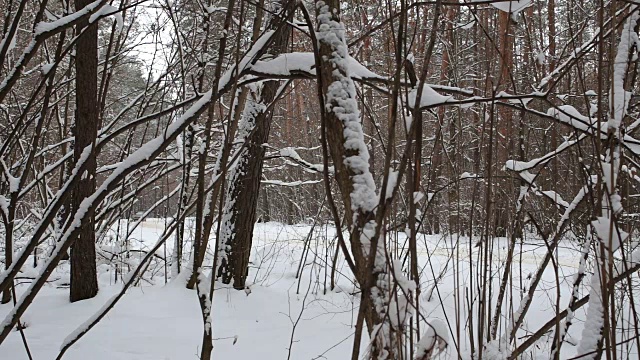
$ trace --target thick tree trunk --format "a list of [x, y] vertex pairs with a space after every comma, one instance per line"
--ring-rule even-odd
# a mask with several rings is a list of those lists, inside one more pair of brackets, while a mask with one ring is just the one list
[[[220, 272], [223, 282], [229, 284], [233, 278], [233, 286], [237, 289], [244, 289], [245, 285], [252, 241], [252, 235], [254, 227], [263, 160], [265, 151], [262, 145], [268, 140], [271, 118], [270, 112], [265, 112], [263, 107], [256, 113], [246, 111], [241, 122], [247, 122], [246, 126], [240, 126], [239, 136], [246, 136], [246, 147], [236, 167], [231, 171], [230, 184], [223, 213], [224, 233], [222, 238], [227, 247], [227, 256], [221, 264]], [[246, 106], [258, 108], [260, 104], [258, 99], [249, 99]], [[276, 82], [273, 89], [265, 84], [263, 91], [275, 94], [278, 85]], [[263, 93], [261, 99], [270, 96]]]
[[[230, 174], [230, 183], [223, 212], [224, 231], [222, 241], [227, 245], [227, 257], [222, 261], [220, 272], [223, 282], [229, 284], [233, 278], [233, 286], [236, 290], [245, 288], [258, 200], [265, 148], [261, 145], [268, 141], [272, 116], [272, 112], [268, 107], [277, 97], [281, 81], [268, 81], [259, 86], [250, 94], [245, 106], [238, 132], [237, 140], [246, 141], [245, 148], [237, 165]], [[285, 52], [291, 32], [290, 27], [285, 26], [275, 36], [269, 52], [273, 57]], [[289, 0], [282, 5], [287, 17], [291, 20], [297, 2]], [[279, 18], [273, 17], [270, 22], [269, 27], [273, 29], [278, 25]]]
[[[340, 19], [340, 0], [329, 0], [316, 2], [318, 52], [316, 61], [318, 65], [319, 98], [322, 112], [322, 129], [327, 135], [323, 139], [325, 155], [329, 155], [333, 162], [335, 178], [339, 189], [344, 210], [344, 219], [350, 231], [349, 237], [354, 266], [354, 274], [363, 292], [356, 328], [355, 345], [352, 357], [358, 358], [360, 334], [364, 320], [372, 338], [369, 357], [375, 359], [395, 359], [401, 335], [400, 325], [393, 325], [388, 312], [392, 295], [386, 255], [385, 240], [377, 226], [382, 226], [382, 219], [376, 217], [376, 210], [384, 214], [384, 210], [376, 209], [377, 203], [376, 187], [369, 166], [369, 153], [365, 143], [355, 86], [350, 76], [350, 70], [347, 64], [348, 54], [343, 24]], [[325, 185], [330, 196], [329, 182], [325, 175]], [[390, 157], [386, 157], [385, 166], [389, 167]]]
[[[97, 26], [93, 25], [78, 39], [76, 50], [76, 101], [75, 124], [72, 131], [75, 137], [74, 150], [74, 160], [79, 161], [86, 146], [90, 146], [96, 139], [98, 126], [97, 73], [98, 64], [97, 53], [98, 39]], [[71, 302], [94, 297], [98, 291], [96, 267], [94, 215], [91, 211], [82, 223], [80, 233], [71, 250], [71, 275], [70, 298]], [[93, 150], [87, 160], [87, 169], [73, 191], [72, 207], [73, 213], [79, 211], [83, 200], [95, 191], [96, 183], [96, 157]], [[92, 0], [76, 0], [75, 5], [78, 9], [90, 4]], [[88, 21], [84, 21], [78, 24], [78, 28], [82, 29], [88, 25]]]

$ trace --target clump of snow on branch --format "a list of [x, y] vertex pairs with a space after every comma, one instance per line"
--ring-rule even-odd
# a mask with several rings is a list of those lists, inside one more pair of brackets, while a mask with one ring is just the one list
[[[272, 59], [258, 61], [252, 67], [252, 72], [274, 76], [290, 76], [296, 73], [305, 73], [315, 75], [315, 61], [314, 54], [310, 52], [298, 52], [282, 54]], [[370, 79], [387, 80], [387, 78], [371, 71], [355, 59], [347, 54], [345, 61], [350, 73], [350, 78], [361, 79]]]
[[[420, 108], [428, 107], [437, 105], [452, 101], [454, 100], [453, 96], [449, 95], [448, 96], [442, 95], [437, 92], [430, 86], [425, 84], [423, 87], [420, 99]], [[408, 95], [408, 105], [412, 108], [416, 106], [417, 89], [412, 89]]]
[[106, 4], [97, 11], [90, 16], [89, 21], [91, 24], [97, 20], [101, 17], [110, 16], [114, 16], [116, 23], [116, 32], [120, 34], [123, 28], [124, 24], [122, 15], [117, 8], [111, 5]]
[[532, 1], [530, 0], [518, 0], [514, 1], [502, 1], [492, 2], [489, 4], [499, 10], [517, 15], [521, 11], [531, 5]]
[[445, 323], [438, 319], [428, 319], [426, 330], [419, 341], [415, 355], [417, 360], [426, 360], [431, 358], [435, 353], [444, 351], [448, 345], [449, 339], [448, 328]]

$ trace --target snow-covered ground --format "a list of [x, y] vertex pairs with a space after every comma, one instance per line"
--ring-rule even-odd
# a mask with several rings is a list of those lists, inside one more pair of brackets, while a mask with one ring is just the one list
[[[332, 291], [330, 287], [330, 266], [335, 247], [334, 230], [330, 227], [317, 227], [309, 240], [310, 250], [303, 261], [302, 279], [296, 277], [305, 241], [311, 229], [311, 225], [285, 225], [277, 223], [256, 224], [249, 280], [250, 291], [237, 291], [218, 282], [214, 298], [214, 356], [219, 359], [350, 359], [359, 295], [350, 279], [348, 267], [341, 262], [337, 272], [337, 287]], [[195, 291], [186, 290], [180, 278], [165, 285], [164, 269], [159, 265], [157, 271], [139, 286], [131, 289], [109, 314], [65, 355], [64, 359], [136, 359], [197, 359], [202, 337], [202, 319]], [[457, 358], [457, 347], [462, 355], [470, 352], [463, 318], [461, 340], [455, 336], [456, 303], [465, 304], [466, 298], [457, 302], [453, 295], [454, 275], [460, 279], [460, 287], [468, 287], [469, 250], [475, 262], [478, 249], [465, 238], [458, 239], [440, 236], [420, 236], [420, 255], [422, 292], [421, 307], [426, 320], [438, 319], [451, 325], [450, 345], [439, 357], [443, 359]], [[100, 275], [100, 293], [96, 298], [72, 304], [68, 300], [68, 289], [64, 287], [66, 267], [62, 266], [52, 277], [52, 282], [38, 296], [23, 319], [26, 324], [24, 334], [35, 359], [54, 359], [65, 337], [101, 307], [122, 285], [114, 280], [113, 267], [102, 265]], [[547, 249], [543, 245], [532, 242], [523, 246], [521, 255], [518, 247], [513, 274], [513, 293], [507, 293], [506, 307], [511, 312], [518, 308], [520, 282], [525, 286]], [[556, 274], [550, 269], [545, 275], [521, 333], [525, 335], [547, 322], [554, 314]], [[568, 302], [570, 284], [578, 266], [578, 253], [568, 242], [559, 247], [558, 258], [563, 310]], [[148, 220], [133, 233], [130, 246], [143, 249], [156, 241], [164, 226], [164, 220]], [[22, 360], [27, 358], [20, 334], [16, 330], [0, 348], [0, 359]], [[505, 238], [495, 240], [492, 272], [497, 286], [507, 251]], [[570, 337], [580, 338], [584, 313], [582, 308], [577, 313], [561, 358], [568, 358], [576, 352]], [[548, 345], [543, 343], [533, 349], [533, 358], [548, 358]], [[457, 241], [460, 267], [453, 267], [456, 254], [451, 250]], [[9, 312], [11, 305], [0, 305], [0, 317]], [[404, 233], [396, 236], [399, 244], [404, 244]], [[170, 242], [161, 255], [172, 253]], [[553, 335], [549, 333], [542, 341], [546, 341]], [[368, 344], [364, 338], [362, 349]], [[19, 285], [18, 292], [25, 288]]]

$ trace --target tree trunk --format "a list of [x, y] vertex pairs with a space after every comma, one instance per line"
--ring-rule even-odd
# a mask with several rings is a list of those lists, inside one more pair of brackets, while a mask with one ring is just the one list
[[[221, 241], [227, 245], [227, 258], [223, 260], [220, 270], [223, 282], [229, 284], [233, 278], [233, 286], [236, 290], [245, 288], [258, 200], [265, 150], [262, 144], [267, 143], [271, 124], [272, 111], [268, 106], [277, 99], [280, 81], [266, 81], [249, 94], [238, 130], [237, 140], [247, 142], [236, 167], [230, 173], [230, 183], [222, 216], [224, 232]], [[275, 36], [269, 52], [272, 56], [277, 56], [285, 51], [291, 32], [290, 27], [285, 26]], [[290, 0], [283, 4], [287, 18], [291, 19], [295, 10], [296, 2]], [[269, 25], [272, 29], [277, 26], [279, 21], [278, 17], [272, 17]]]
[[[500, 10], [498, 16], [498, 34], [500, 34], [500, 65], [498, 77], [498, 83], [500, 89], [513, 91], [512, 75], [513, 69], [513, 55], [514, 37], [512, 33], [512, 25], [511, 14]], [[498, 179], [495, 184], [499, 184], [489, 196], [493, 196], [494, 202], [493, 211], [495, 231], [495, 235], [501, 237], [507, 236], [507, 230], [511, 221], [509, 210], [509, 200], [512, 194], [516, 191], [511, 181], [502, 179]], [[495, 166], [499, 170], [513, 153], [513, 115], [512, 110], [506, 107], [498, 107], [497, 114], [497, 130], [496, 159]]]
[[[73, 134], [75, 138], [74, 149], [74, 158], [76, 162], [80, 159], [85, 148], [93, 144], [97, 136], [98, 123], [97, 78], [98, 58], [97, 52], [98, 40], [98, 27], [92, 24], [78, 40], [76, 50], [76, 101], [75, 124], [73, 128]], [[71, 274], [70, 297], [71, 302], [94, 297], [98, 291], [96, 268], [94, 217], [92, 210], [81, 225], [81, 231], [71, 250]], [[72, 214], [81, 210], [81, 202], [95, 191], [96, 183], [96, 156], [93, 148], [87, 160], [87, 169], [73, 191], [72, 208]], [[92, 0], [75, 0], [75, 7], [79, 9], [90, 4]], [[86, 19], [78, 24], [78, 29], [83, 29], [89, 24]]]
[[[384, 226], [377, 216], [376, 211], [384, 215], [384, 210], [377, 209], [374, 179], [369, 168], [369, 153], [365, 142], [355, 88], [346, 60], [349, 56], [345, 38], [344, 25], [340, 19], [340, 1], [336, 0], [316, 1], [318, 51], [317, 58], [320, 108], [322, 112], [322, 127], [324, 154], [332, 159], [335, 177], [341, 197], [346, 225], [350, 228], [349, 239], [355, 267], [354, 274], [362, 290], [361, 303], [356, 328], [352, 358], [358, 358], [360, 336], [363, 322], [367, 324], [368, 329], [373, 338], [369, 350], [371, 359], [394, 359], [401, 334], [398, 326], [393, 325], [387, 312], [391, 297], [391, 289], [384, 237], [376, 226]], [[331, 195], [330, 185], [325, 172], [325, 184], [327, 195]], [[390, 156], [387, 156], [385, 166], [389, 168]]]
[[[453, 71], [451, 64], [450, 52], [455, 54], [456, 50], [453, 25], [458, 9], [454, 7], [446, 9], [446, 25], [444, 38], [445, 38], [446, 47], [443, 51], [441, 69], [441, 82], [445, 85], [455, 86], [456, 84], [452, 82], [453, 77], [451, 75]], [[459, 112], [456, 116], [451, 116], [448, 120], [449, 139], [448, 154], [448, 168], [449, 172], [448, 181], [454, 181], [458, 176], [458, 171], [457, 167], [458, 161], [457, 155], [458, 151], [458, 129], [455, 122], [459, 120]], [[449, 234], [458, 233], [460, 231], [458, 207], [459, 195], [459, 186], [450, 186], [448, 192], [448, 211], [449, 209], [448, 230]], [[446, 119], [446, 114], [443, 110], [439, 115], [439, 118]]]
[[[13, 261], [13, 229], [14, 221], [15, 207], [9, 208], [9, 213], [8, 220], [5, 224], [5, 233], [6, 231], [5, 240], [5, 269], [9, 269], [10, 266]], [[7, 288], [2, 294], [1, 304], [8, 304], [11, 300], [11, 287], [7, 287]]]

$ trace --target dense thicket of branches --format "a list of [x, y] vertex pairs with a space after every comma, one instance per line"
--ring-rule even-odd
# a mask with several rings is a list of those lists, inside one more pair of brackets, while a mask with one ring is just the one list
[[[125, 284], [121, 292], [63, 346], [59, 357], [106, 315], [123, 294], [159, 265], [172, 269], [164, 275], [198, 292], [203, 318], [202, 360], [212, 357], [211, 311], [215, 279], [246, 288], [254, 221], [331, 223], [340, 228], [333, 265], [345, 260], [361, 296], [352, 359], [430, 359], [447, 339], [456, 356], [482, 358], [522, 358], [542, 339], [550, 336], [548, 357], [558, 359], [576, 309], [589, 303], [585, 329], [576, 350], [582, 358], [617, 358], [639, 353], [636, 273], [640, 266], [637, 232], [640, 104], [637, 100], [640, 11], [633, 1], [406, 1], [184, 0], [56, 1], [0, 0], [5, 15], [0, 21], [0, 212], [3, 236], [2, 303], [16, 302], [0, 329], [0, 346], [71, 248], [71, 301], [96, 294], [95, 269], [102, 262], [114, 267], [116, 280]], [[421, 278], [442, 281], [417, 261], [419, 234], [440, 234], [451, 247], [456, 316], [445, 336], [421, 314]], [[147, 217], [165, 218], [167, 226], [159, 242], [139, 261], [131, 260], [130, 234]], [[543, 293], [556, 299], [545, 326], [522, 333], [533, 299]], [[516, 278], [520, 245], [533, 239], [542, 245], [538, 272]], [[578, 250], [579, 271], [569, 281], [559, 273], [557, 249], [562, 243]], [[15, 298], [15, 278], [31, 266], [38, 273], [22, 297]], [[567, 307], [561, 306], [560, 286], [567, 280], [573, 290]], [[175, 243], [173, 254], [159, 259], [156, 252], [166, 241]], [[544, 272], [553, 272], [557, 283], [542, 290], [541, 279]], [[506, 239], [506, 261], [498, 261], [499, 239]], [[359, 349], [361, 336], [371, 338], [371, 347]], [[407, 233], [407, 243], [397, 242], [397, 232]]]

